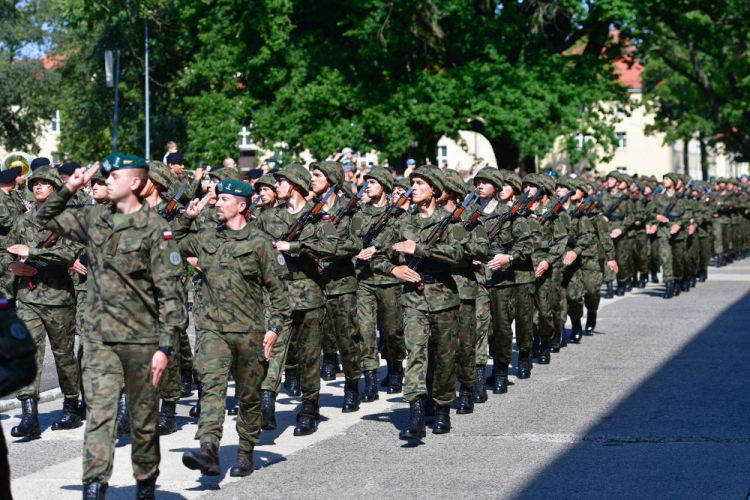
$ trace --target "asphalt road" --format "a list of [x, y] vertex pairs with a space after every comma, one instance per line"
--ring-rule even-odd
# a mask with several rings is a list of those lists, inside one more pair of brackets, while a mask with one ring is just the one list
[[[400, 398], [381, 393], [379, 402], [363, 404], [360, 413], [341, 414], [343, 379], [323, 384], [321, 428], [312, 437], [294, 438], [292, 432], [299, 399], [279, 395], [279, 430], [263, 434], [255, 453], [256, 472], [249, 478], [238, 480], [227, 475], [235, 457], [237, 440], [233, 419], [226, 419], [221, 459], [222, 476], [207, 479], [181, 465], [181, 453], [198, 445], [193, 439], [197, 425], [186, 415], [192, 400], [179, 404], [179, 432], [161, 439], [162, 457], [158, 499], [328, 498], [620, 498], [747, 499], [750, 492], [750, 332], [750, 261], [742, 261], [721, 269], [710, 269], [709, 281], [669, 302], [660, 298], [661, 285], [653, 285], [618, 299], [603, 301], [596, 333], [554, 355], [549, 366], [535, 366], [530, 380], [510, 379], [513, 383], [507, 395], [493, 396], [472, 415], [452, 415], [453, 432], [440, 436], [429, 434], [421, 446], [409, 447], [397, 439], [398, 430], [407, 423], [408, 407]], [[52, 432], [49, 427], [59, 414], [59, 401], [41, 405], [43, 438], [29, 442], [12, 441], [7, 431], [18, 422], [18, 409], [0, 415], [9, 445], [14, 493], [17, 499], [80, 498], [82, 429]], [[108, 498], [133, 498], [129, 439], [119, 443]]]

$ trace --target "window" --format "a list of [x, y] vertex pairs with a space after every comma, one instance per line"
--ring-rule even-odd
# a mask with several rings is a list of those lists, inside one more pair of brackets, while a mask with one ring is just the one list
[[49, 127], [50, 132], [55, 133], [60, 133], [60, 112], [61, 111], [57, 110], [51, 119]]
[[240, 138], [238, 146], [242, 147], [243, 146], [248, 146], [252, 145], [251, 132], [250, 133], [251, 127], [247, 127], [243, 126], [241, 130], [238, 134]]
[[616, 133], [617, 141], [617, 149], [620, 150], [626, 150], [627, 148], [627, 136], [626, 132], [618, 132]]
[[448, 162], [447, 146], [437, 146], [436, 159], [437, 160], [436, 165], [440, 166]]
[[576, 137], [577, 146], [579, 150], [583, 150], [585, 146], [587, 148], [592, 146], [593, 142], [593, 137], [589, 135], [579, 134]]

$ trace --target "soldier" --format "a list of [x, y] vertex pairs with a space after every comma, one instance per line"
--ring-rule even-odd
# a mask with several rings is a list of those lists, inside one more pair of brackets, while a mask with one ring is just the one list
[[632, 201], [635, 217], [633, 229], [632, 250], [633, 248], [632, 260], [634, 264], [634, 285], [640, 288], [645, 288], [648, 282], [649, 248], [645, 222], [648, 217], [648, 200], [645, 194], [646, 190], [646, 185], [644, 181], [635, 180], [631, 185], [631, 190], [638, 190]]
[[[386, 358], [388, 371], [386, 388], [389, 394], [401, 393], [403, 381], [403, 361], [406, 357], [406, 349], [402, 322], [403, 316], [399, 301], [402, 286], [399, 278], [374, 273], [372, 267], [372, 259], [376, 252], [383, 251], [384, 226], [376, 231], [374, 226], [389, 207], [388, 196], [393, 191], [393, 181], [391, 176], [385, 169], [379, 168], [373, 170], [364, 177], [370, 202], [363, 204], [361, 208], [363, 246], [367, 246], [356, 256], [356, 268], [358, 285], [357, 298], [357, 314], [362, 344], [362, 359], [365, 384], [362, 402], [372, 402], [379, 399], [377, 384], [378, 348], [376, 336], [379, 328], [383, 347], [382, 357]], [[390, 207], [391, 214], [385, 224], [392, 223], [406, 212], [402, 208]], [[409, 201], [402, 199], [404, 205]]]
[[583, 216], [588, 217], [595, 230], [596, 238], [592, 243], [597, 249], [599, 264], [598, 270], [588, 264], [586, 250], [581, 255], [583, 259], [583, 267], [581, 273], [583, 288], [583, 303], [586, 307], [587, 317], [585, 328], [587, 333], [591, 334], [596, 326], [598, 309], [600, 300], [603, 271], [617, 273], [619, 269], [619, 265], [616, 260], [616, 253], [614, 243], [611, 236], [611, 229], [598, 209], [587, 209]]
[[[451, 273], [451, 267], [459, 264], [463, 257], [463, 243], [466, 233], [460, 224], [448, 225], [439, 241], [429, 247], [425, 242], [446, 213], [435, 204], [445, 186], [440, 168], [427, 164], [414, 171], [410, 178], [412, 182], [412, 202], [417, 208], [417, 213], [402, 216], [383, 238], [385, 251], [376, 255], [372, 265], [376, 272], [393, 276], [404, 282], [400, 303], [403, 309], [405, 338], [408, 353], [405, 382], [404, 398], [410, 405], [410, 425], [398, 434], [401, 440], [418, 440], [426, 436], [424, 417], [424, 403], [428, 396], [427, 384], [432, 380], [433, 391], [431, 396], [437, 404], [433, 434], [450, 433], [450, 406], [455, 398], [456, 374], [455, 359], [457, 331], [459, 323], [458, 312], [460, 301], [456, 283]], [[428, 350], [434, 350], [435, 362], [434, 373], [428, 373]], [[413, 260], [420, 263], [408, 265]]]
[[607, 190], [600, 206], [603, 216], [610, 225], [611, 231], [610, 235], [614, 241], [619, 272], [617, 274], [617, 288], [614, 295], [623, 296], [629, 283], [633, 276], [632, 245], [633, 228], [637, 220], [633, 205], [627, 194], [628, 185], [627, 178], [617, 171], [612, 171], [607, 174], [605, 185]]
[[321, 326], [325, 313], [325, 300], [321, 287], [317, 260], [334, 258], [337, 244], [337, 230], [331, 223], [318, 215], [310, 219], [295, 241], [283, 240], [298, 218], [315, 207], [314, 203], [305, 199], [309, 192], [311, 177], [309, 171], [302, 165], [292, 164], [275, 173], [277, 198], [284, 202], [274, 209], [264, 212], [255, 222], [261, 230], [269, 234], [275, 242], [279, 261], [285, 263], [288, 271], [283, 275], [292, 307], [292, 320], [290, 341], [275, 347], [262, 388], [262, 429], [275, 429], [275, 400], [280, 382], [280, 371], [285, 365], [288, 353], [296, 347], [299, 367], [287, 370], [286, 375], [299, 381], [303, 399], [294, 436], [312, 435], [317, 429], [320, 378]]
[[[75, 162], [68, 162], [61, 165], [56, 169], [61, 178], [64, 184], [70, 176], [78, 169], [82, 166]], [[85, 205], [89, 201], [89, 197], [83, 189], [75, 195], [71, 201], [71, 204], [78, 205]]]
[[[77, 411], [80, 377], [74, 351], [75, 333], [75, 295], [73, 283], [68, 271], [81, 250], [80, 246], [67, 240], [58, 238], [39, 225], [35, 217], [45, 203], [62, 184], [60, 177], [56, 171], [49, 167], [41, 167], [29, 176], [28, 188], [35, 196], [36, 206], [19, 219], [6, 239], [7, 251], [0, 256], [0, 266], [16, 276], [17, 310], [20, 319], [24, 322], [34, 338], [37, 348], [37, 377], [33, 384], [18, 391], [18, 399], [22, 401], [23, 417], [20, 425], [12, 429], [11, 435], [15, 437], [34, 437], [40, 435], [37, 407], [46, 342], [49, 338], [64, 399], [62, 417], [52, 426], [52, 430], [77, 428], [81, 420]], [[14, 256], [21, 257], [24, 261], [14, 261]]]
[[83, 499], [104, 498], [112, 471], [117, 403], [123, 381], [130, 406], [133, 445], [132, 454], [137, 498], [153, 499], [160, 458], [158, 430], [158, 387], [172, 353], [172, 341], [185, 321], [186, 312], [180, 289], [182, 262], [167, 223], [140, 198], [148, 173], [148, 164], [141, 158], [115, 153], [103, 161], [102, 170], [106, 178], [110, 206], [87, 206], [82, 209], [66, 210], [67, 203], [93, 176], [97, 168], [77, 170], [60, 191], [49, 198], [37, 215], [38, 224], [64, 237], [85, 244], [90, 263], [88, 305], [91, 320], [84, 337], [84, 385], [88, 400], [86, 432], [84, 438]]
[[[320, 281], [326, 300], [325, 308], [334, 338], [328, 342], [323, 342], [324, 368], [335, 379], [337, 361], [336, 345], [340, 351], [345, 376], [343, 412], [354, 412], [359, 410], [360, 398], [358, 386], [362, 373], [361, 363], [362, 359], [360, 331], [357, 322], [357, 285], [353, 260], [363, 247], [360, 235], [362, 228], [362, 216], [356, 214], [346, 214], [337, 222], [338, 242], [334, 256], [321, 262], [322, 271], [320, 277]], [[343, 167], [337, 162], [326, 161], [312, 164], [311, 190], [318, 197], [322, 197], [333, 185], [344, 186]], [[330, 215], [338, 216], [342, 206], [349, 203], [348, 199], [343, 200], [337, 196], [330, 196], [322, 209]]]
[[275, 180], [272, 175], [264, 175], [257, 180], [253, 188], [258, 192], [261, 197], [261, 201], [259, 205], [261, 208], [260, 213], [277, 206], [275, 187]]
[[[393, 181], [393, 188], [391, 192], [391, 196], [390, 203], [397, 203], [401, 196], [411, 188], [411, 181], [407, 178], [401, 178]], [[404, 211], [408, 211], [412, 202], [408, 199], [405, 204], [401, 207]]]
[[[215, 190], [218, 198], [215, 204], [219, 225], [189, 235], [180, 241], [179, 248], [183, 255], [197, 258], [203, 273], [203, 297], [205, 314], [200, 317], [201, 341], [199, 362], [203, 391], [198, 436], [200, 440], [200, 452], [187, 451], [183, 456], [183, 463], [189, 468], [213, 476], [220, 474], [219, 445], [222, 435], [229, 366], [232, 367], [240, 401], [240, 410], [237, 420], [239, 443], [236, 463], [230, 470], [230, 476], [249, 476], [253, 471], [253, 450], [260, 438], [261, 426], [260, 395], [261, 385], [268, 369], [268, 361], [275, 344], [286, 342], [291, 313], [284, 286], [280, 278], [284, 271], [283, 259], [278, 259], [270, 239], [253, 225], [249, 225], [243, 215], [253, 191], [249, 184], [236, 180], [227, 180], [217, 183]], [[192, 201], [186, 213], [189, 223], [197, 217], [208, 200]], [[268, 320], [264, 316], [263, 288], [267, 289], [270, 300]]]
[[[0, 248], [7, 248], [7, 238], [13, 226], [20, 217], [24, 214], [25, 210], [24, 204], [20, 198], [14, 195], [17, 181], [17, 179], [21, 174], [21, 167], [14, 167], [0, 172]], [[0, 295], [13, 303], [14, 293], [13, 285], [14, 279], [13, 275], [4, 268], [0, 270]]]

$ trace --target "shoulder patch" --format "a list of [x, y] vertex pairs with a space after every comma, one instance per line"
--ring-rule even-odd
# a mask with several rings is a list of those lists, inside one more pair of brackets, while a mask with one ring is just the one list
[[172, 234], [171, 230], [165, 230], [161, 233], [163, 234], [163, 239], [166, 240], [172, 240], [173, 238], [173, 232]]
[[180, 266], [182, 262], [181, 256], [179, 252], [177, 251], [172, 251], [169, 255], [169, 262], [174, 266]]
[[279, 265], [284, 266], [286, 265], [286, 262], [282, 254], [280, 253], [279, 252], [276, 259]]

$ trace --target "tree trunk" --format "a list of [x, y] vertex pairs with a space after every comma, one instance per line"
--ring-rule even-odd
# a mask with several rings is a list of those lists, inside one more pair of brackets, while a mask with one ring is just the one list
[[689, 156], [688, 149], [690, 138], [686, 138], [684, 139], [683, 140], [684, 144], [683, 155], [683, 167], [684, 173], [685, 175], [689, 175]]
[[702, 177], [702, 181], [707, 181], [709, 176], [708, 169], [708, 164], [707, 149], [706, 144], [702, 137], [699, 137], [700, 154], [700, 158]]
[[519, 166], [520, 154], [519, 148], [502, 137], [488, 138], [488, 139], [493, 149], [497, 163], [497, 168], [502, 169], [513, 170]]

